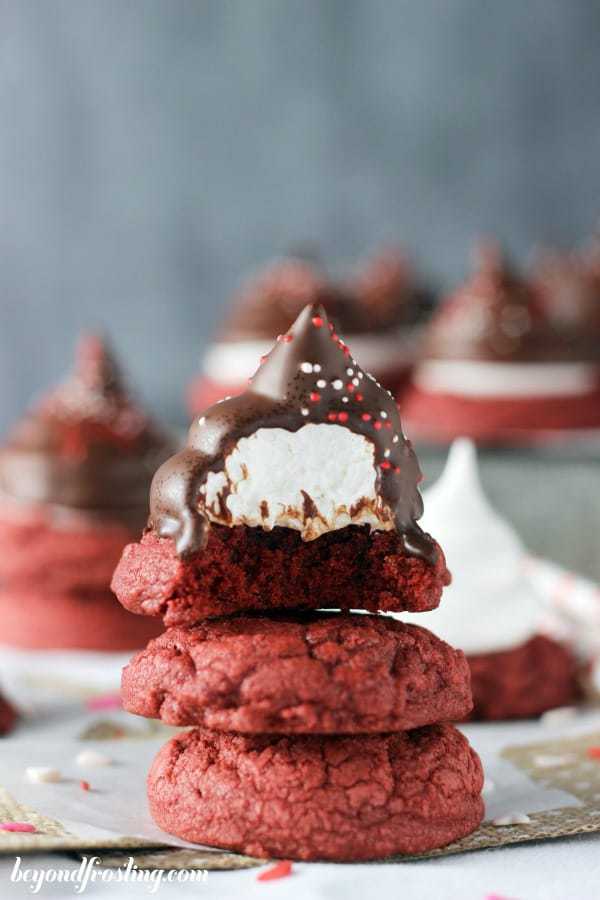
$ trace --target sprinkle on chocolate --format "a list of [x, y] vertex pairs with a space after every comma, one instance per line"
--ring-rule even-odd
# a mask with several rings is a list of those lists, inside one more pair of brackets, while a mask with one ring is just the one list
[[[166, 462], [156, 473], [151, 490], [149, 527], [163, 537], [173, 538], [179, 556], [192, 555], [205, 546], [209, 524], [202, 508], [201, 490], [209, 472], [223, 471], [227, 457], [239, 440], [263, 428], [283, 428], [294, 433], [306, 424], [340, 423], [355, 433], [363, 436], [373, 444], [376, 475], [376, 491], [392, 514], [396, 530], [403, 539], [406, 552], [434, 563], [436, 556], [435, 543], [417, 526], [424, 507], [417, 487], [421, 474], [411, 443], [403, 435], [398, 410], [392, 398], [372, 379], [363, 380], [361, 401], [343, 392], [349, 366], [361, 377], [360, 367], [348, 354], [346, 345], [332, 331], [324, 308], [313, 304], [306, 306], [288, 332], [289, 341], [279, 341], [256, 372], [246, 393], [211, 406], [190, 428], [186, 449]], [[316, 391], [315, 363], [327, 386]], [[311, 362], [312, 372], [303, 364]]]

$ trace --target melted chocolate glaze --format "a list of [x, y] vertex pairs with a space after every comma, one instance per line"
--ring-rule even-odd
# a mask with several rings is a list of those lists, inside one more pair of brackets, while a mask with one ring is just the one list
[[499, 247], [494, 243], [484, 243], [477, 248], [475, 270], [471, 277], [442, 305], [431, 322], [425, 343], [424, 356], [430, 359], [453, 359], [517, 362], [552, 360], [570, 355], [568, 346], [545, 315], [539, 294], [534, 285], [520, 277], [508, 264]]
[[96, 336], [88, 335], [79, 341], [74, 372], [65, 382], [44, 397], [13, 429], [0, 453], [0, 492], [14, 500], [79, 509], [117, 519], [136, 529], [142, 528], [147, 517], [147, 490], [156, 469], [175, 448], [174, 442], [158, 429], [130, 399], [124, 387], [115, 361], [104, 342]]
[[322, 306], [311, 304], [306, 306], [287, 333], [279, 337], [273, 349], [263, 360], [244, 394], [216, 403], [191, 425], [186, 449], [164, 463], [155, 475], [151, 490], [149, 526], [161, 536], [173, 538], [179, 556], [192, 555], [205, 545], [209, 523], [201, 508], [200, 491], [209, 472], [222, 471], [228, 455], [240, 438], [249, 436], [261, 428], [282, 428], [295, 432], [308, 423], [342, 425], [367, 438], [374, 446], [377, 471], [376, 490], [393, 514], [396, 529], [401, 536], [407, 552], [434, 562], [437, 552], [434, 542], [416, 524], [424, 509], [418, 489], [422, 474], [410, 442], [403, 435], [398, 411], [392, 396], [358, 366], [345, 343], [336, 334]]

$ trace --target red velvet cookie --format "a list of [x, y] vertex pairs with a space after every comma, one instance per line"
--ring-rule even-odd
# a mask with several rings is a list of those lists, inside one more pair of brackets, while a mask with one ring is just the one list
[[468, 657], [471, 673], [474, 707], [471, 719], [498, 720], [535, 717], [550, 709], [572, 704], [578, 701], [581, 693], [578, 680], [578, 665], [569, 650], [547, 636], [539, 635], [513, 649]]
[[474, 831], [482, 820], [484, 809], [480, 794], [484, 780], [480, 760], [463, 735], [450, 725], [437, 725], [398, 734], [347, 737], [325, 736], [280, 737], [230, 735], [196, 728], [174, 738], [159, 751], [148, 777], [148, 793], [151, 812], [158, 826], [182, 839], [238, 851], [254, 856], [318, 860], [367, 860], [398, 854], [416, 854], [446, 845]]
[[0, 609], [2, 613], [2, 642], [17, 647], [31, 649], [78, 649], [117, 652], [139, 648], [162, 631], [162, 624], [159, 619], [136, 617], [123, 609], [108, 589], [72, 592], [53, 592], [40, 586], [5, 587], [0, 590]]
[[41, 586], [54, 593], [84, 588], [88, 590], [99, 589], [106, 592], [124, 546], [135, 536], [135, 532], [127, 528], [121, 522], [95, 518], [80, 511], [63, 511], [59, 514], [55, 510], [39, 505], [26, 505], [5, 502], [0, 511], [0, 579], [12, 587]]
[[425, 629], [384, 616], [307, 613], [270, 618], [244, 616], [210, 621], [191, 629], [170, 629], [137, 655], [124, 670], [122, 684], [123, 705], [128, 711], [175, 725], [199, 725], [218, 730], [251, 733], [369, 733], [407, 730], [436, 722], [463, 719], [472, 706], [468, 666], [465, 657]]
[[563, 432], [567, 429], [582, 430], [600, 427], [600, 389], [568, 398], [568, 403], [563, 396], [535, 397], [475, 398], [442, 393], [428, 393], [412, 385], [401, 397], [403, 420], [412, 435], [423, 440], [446, 443], [457, 437], [470, 437], [480, 443], [523, 443], [542, 442], [557, 432]]
[[367, 526], [351, 526], [328, 533], [312, 541], [304, 541], [294, 529], [276, 528], [269, 532], [244, 526], [229, 527], [214, 525], [209, 530], [207, 547], [188, 558], [178, 556], [172, 541], [148, 532], [140, 543], [127, 546], [113, 577], [112, 588], [122, 604], [132, 612], [162, 616], [166, 626], [193, 625], [207, 617], [226, 615], [242, 611], [300, 608], [364, 609], [371, 611], [428, 611], [438, 606], [443, 588], [450, 580], [442, 550], [437, 546], [437, 557], [434, 565], [404, 550], [401, 538], [394, 532], [371, 532]]
[[11, 731], [17, 719], [17, 713], [13, 706], [0, 694], [0, 736], [4, 735]]

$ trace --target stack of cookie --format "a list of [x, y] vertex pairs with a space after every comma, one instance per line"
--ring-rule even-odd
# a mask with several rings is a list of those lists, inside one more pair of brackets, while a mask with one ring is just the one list
[[194, 728], [172, 739], [159, 753], [148, 775], [150, 809], [159, 826], [183, 839], [268, 857], [351, 860], [427, 851], [474, 831], [482, 817], [482, 769], [477, 755], [449, 721], [464, 718], [473, 706], [466, 657], [419, 626], [404, 624], [388, 616], [351, 614], [349, 610], [412, 612], [434, 609], [449, 578], [441, 548], [416, 524], [422, 510], [419, 467], [391, 396], [361, 370], [319, 306], [307, 306], [263, 362], [244, 394], [211, 407], [191, 427], [187, 447], [158, 470], [152, 486], [150, 524], [141, 541], [126, 548], [113, 580], [113, 590], [129, 611], [162, 616], [168, 630], [134, 658], [123, 674], [123, 703], [131, 712]]

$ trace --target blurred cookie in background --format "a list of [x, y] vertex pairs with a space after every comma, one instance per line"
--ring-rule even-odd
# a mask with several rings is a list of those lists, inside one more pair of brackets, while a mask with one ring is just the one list
[[423, 356], [415, 367], [411, 386], [401, 399], [403, 416], [409, 435], [434, 442], [447, 442], [458, 436], [468, 436], [481, 443], [518, 444], [541, 442], [575, 431], [600, 428], [600, 355], [585, 325], [566, 324], [552, 307], [548, 288], [542, 289], [539, 278], [526, 279], [510, 266], [495, 243], [480, 245], [474, 274], [439, 307], [430, 324], [423, 345]]
[[109, 589], [112, 572], [126, 543], [138, 537], [146, 524], [148, 488], [155, 470], [174, 449], [173, 439], [150, 419], [128, 395], [114, 359], [103, 340], [90, 334], [80, 339], [74, 371], [60, 386], [46, 394], [12, 429], [0, 451], [0, 607], [3, 619], [2, 642], [20, 647], [39, 648], [71, 647], [102, 650], [123, 650], [139, 646], [162, 629], [154, 621], [126, 614]]
[[307, 303], [322, 304], [341, 336], [351, 340], [355, 358], [362, 367], [372, 373], [383, 386], [395, 392], [403, 387], [415, 358], [423, 322], [431, 307], [431, 297], [418, 281], [412, 265], [405, 254], [396, 249], [387, 249], [358, 266], [345, 278], [333, 279], [316, 263], [300, 257], [285, 258], [271, 263], [245, 281], [233, 299], [231, 309], [218, 335], [205, 354], [200, 375], [188, 388], [188, 405], [192, 416], [223, 397], [241, 393], [277, 336], [283, 333]]

